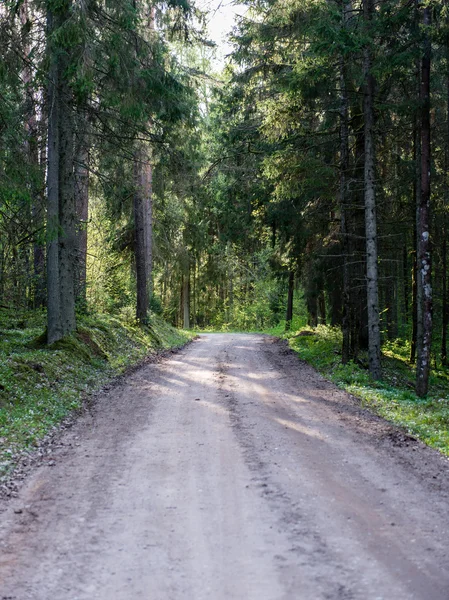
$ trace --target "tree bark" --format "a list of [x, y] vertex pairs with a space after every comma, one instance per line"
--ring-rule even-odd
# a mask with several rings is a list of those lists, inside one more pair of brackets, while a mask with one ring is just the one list
[[[152, 228], [153, 224], [152, 205], [152, 177], [151, 152], [148, 145], [141, 141], [136, 141], [136, 147], [134, 157], [134, 200], [133, 205], [134, 223], [136, 277], [136, 290], [137, 294], [136, 311], [136, 319], [143, 324], [147, 324], [150, 299], [152, 292]], [[154, 29], [155, 13], [155, 7], [150, 7], [148, 15], [147, 31], [151, 33]], [[139, 54], [139, 43], [136, 35], [135, 44], [136, 58]], [[134, 9], [139, 9], [140, 0], [133, 0]], [[152, 123], [148, 123], [149, 128]]]
[[313, 328], [317, 327], [318, 321], [318, 307], [317, 296], [315, 293], [311, 293], [307, 299], [308, 321], [308, 325]]
[[323, 291], [319, 293], [318, 300], [319, 323], [322, 325], [326, 325], [326, 306], [325, 295]]
[[445, 224], [443, 228], [442, 260], [442, 330], [441, 353], [442, 366], [447, 366], [447, 332], [449, 319], [449, 315], [447, 297], [447, 240], [446, 242], [447, 229]]
[[[421, 139], [422, 114], [421, 99], [421, 77], [422, 61], [418, 58], [416, 61], [416, 87], [419, 106], [415, 112], [414, 135], [414, 161], [415, 167], [414, 190], [414, 240], [413, 287], [413, 322], [410, 359], [412, 363], [416, 363], [416, 355], [420, 353], [418, 346], [422, 341], [422, 288], [418, 284], [418, 247], [419, 245], [418, 232], [419, 208], [421, 199], [421, 170], [422, 166]], [[419, 5], [420, 0], [414, 0], [414, 34], [418, 39], [421, 16]]]
[[[418, 272], [417, 268], [418, 262], [417, 258], [418, 246], [417, 221], [418, 221], [418, 209], [421, 191], [421, 151], [420, 128], [420, 124], [417, 117], [415, 125], [414, 136], [414, 153], [415, 174], [413, 190], [413, 244], [414, 248], [413, 253], [412, 282], [412, 331], [411, 340], [410, 361], [412, 364], [416, 362], [418, 331], [422, 322], [420, 311], [418, 309], [420, 295], [418, 292]], [[420, 74], [420, 68], [418, 68], [418, 74]]]
[[192, 306], [192, 315], [193, 327], [197, 327], [197, 261], [194, 257], [193, 262], [193, 273]]
[[[76, 328], [75, 305], [74, 267], [76, 256], [76, 215], [74, 189], [74, 162], [73, 97], [69, 80], [71, 57], [68, 48], [63, 53], [59, 47], [53, 47], [49, 44], [49, 53], [48, 160], [47, 237], [48, 241], [47, 260], [47, 336], [49, 345], [69, 334]], [[61, 5], [56, 12], [48, 11], [48, 40], [55, 31], [71, 18], [71, 1]]]
[[[47, 159], [48, 163], [47, 170], [47, 340], [50, 345], [62, 337], [62, 332], [60, 306], [59, 255], [59, 118], [59, 78], [58, 59], [55, 52], [49, 47], [49, 76], [48, 99], [48, 142]], [[49, 12], [47, 18], [48, 38], [59, 25], [57, 16]]]
[[294, 271], [290, 271], [289, 274], [288, 284], [287, 305], [285, 331], [289, 331], [291, 329], [291, 325], [293, 316], [293, 308], [294, 286]]
[[[442, 267], [443, 271], [442, 282], [442, 333], [441, 356], [443, 366], [447, 366], [448, 362], [447, 355], [447, 332], [449, 321], [449, 310], [447, 294], [447, 242], [446, 238], [447, 234], [447, 217], [444, 211], [443, 223]], [[449, 67], [446, 76], [446, 117], [447, 121], [446, 126], [445, 155], [445, 207], [449, 206], [449, 116]], [[448, 45], [446, 49], [447, 53], [447, 59], [449, 62], [449, 38]], [[446, 26], [449, 26], [449, 13], [446, 20]], [[446, 5], [449, 9], [449, 2], [446, 2]]]
[[[29, 178], [31, 194], [31, 224], [36, 236], [32, 243], [33, 265], [33, 275], [31, 289], [31, 301], [33, 307], [41, 307], [45, 302], [45, 290], [44, 273], [45, 253], [40, 237], [40, 232], [44, 225], [43, 202], [41, 190], [41, 173], [43, 184], [44, 169], [39, 162], [39, 157], [36, 106], [33, 88], [33, 74], [30, 60], [25, 60], [22, 72], [22, 79], [25, 89], [24, 115], [26, 136], [25, 141], [25, 151], [30, 169]], [[24, 56], [28, 58], [31, 51], [29, 20], [30, 22], [28, 0], [24, 0], [18, 9], [23, 32], [22, 51]]]
[[149, 156], [145, 162], [144, 169], [145, 197], [144, 198], [145, 202], [144, 206], [145, 216], [145, 246], [146, 258], [147, 276], [148, 294], [150, 299], [153, 292], [152, 280], [153, 260], [152, 246], [153, 238], [153, 189], [152, 185], [153, 169]]
[[182, 290], [182, 297], [183, 319], [183, 329], [190, 329], [190, 308], [189, 304], [190, 296], [190, 285], [189, 274], [183, 275]]
[[409, 321], [409, 291], [408, 268], [407, 239], [407, 236], [405, 236], [403, 249], [402, 266], [402, 279], [403, 301], [403, 307], [402, 330], [402, 336], [404, 333], [404, 329]]
[[[74, 115], [73, 96], [67, 76], [70, 66], [69, 54], [60, 52], [59, 60], [60, 69], [59, 118], [59, 145], [60, 151], [59, 180], [60, 233], [59, 246], [61, 306], [61, 319], [63, 337], [76, 329], [75, 307], [75, 267], [77, 258], [76, 225], [77, 220], [76, 213], [74, 185]], [[68, 9], [67, 9], [65, 21], [71, 17]]]
[[[349, 103], [347, 87], [346, 58], [343, 52], [340, 57], [340, 167], [339, 171], [340, 183], [340, 231], [342, 240], [343, 262], [343, 282], [342, 323], [342, 364], [348, 364], [350, 357], [350, 317], [351, 313], [350, 294], [350, 281], [348, 260], [349, 250], [347, 224], [348, 185], [347, 181], [349, 169]], [[346, 28], [350, 6], [346, 0], [342, 0], [342, 26]]]
[[[381, 363], [380, 359], [381, 353], [378, 290], [378, 261], [376, 207], [375, 178], [375, 150], [374, 127], [374, 79], [372, 73], [372, 60], [370, 42], [367, 42], [364, 52], [364, 127], [365, 147], [364, 180], [366, 247], [367, 306], [368, 310], [368, 345], [369, 369], [371, 376], [375, 379], [381, 379]], [[364, 19], [367, 27], [371, 25], [373, 10], [373, 0], [363, 0]]]
[[149, 216], [146, 214], [148, 209], [148, 191], [146, 173], [144, 166], [146, 159], [146, 154], [142, 144], [139, 143], [135, 152], [134, 163], [134, 195], [133, 202], [134, 224], [134, 249], [136, 269], [136, 290], [137, 294], [136, 309], [136, 318], [141, 323], [145, 325], [148, 321], [149, 293], [149, 273], [150, 269], [148, 259], [149, 237], [147, 229], [150, 221]]
[[421, 91], [420, 95], [421, 105], [421, 186], [420, 200], [417, 213], [418, 273], [418, 279], [417, 283], [419, 292], [418, 313], [422, 315], [422, 325], [418, 330], [416, 382], [416, 392], [418, 396], [423, 397], [427, 395], [430, 369], [432, 323], [432, 294], [431, 271], [430, 212], [430, 179], [431, 157], [430, 120], [430, 78], [431, 56], [431, 43], [428, 29], [431, 24], [431, 7], [424, 7], [423, 12], [424, 36], [421, 75]]
[[76, 300], [78, 307], [85, 310], [87, 305], [87, 227], [89, 207], [89, 168], [90, 154], [89, 149], [90, 143], [88, 125], [85, 119], [78, 119], [77, 137], [75, 155], [75, 167], [74, 177], [75, 193], [76, 215], [77, 219], [76, 228], [76, 240], [77, 244], [76, 257], [76, 278], [75, 282]]
[[41, 188], [38, 195], [38, 202], [33, 205], [33, 219], [35, 230], [40, 233], [35, 237], [33, 253], [34, 274], [35, 282], [35, 307], [42, 307], [46, 305], [46, 298], [47, 294], [46, 285], [46, 243], [45, 238], [46, 216], [46, 208], [45, 183], [47, 160], [47, 152], [48, 146], [47, 142], [48, 130], [48, 93], [43, 96], [43, 103], [38, 124], [38, 138], [40, 137], [38, 144], [39, 163], [39, 167], [41, 175]]

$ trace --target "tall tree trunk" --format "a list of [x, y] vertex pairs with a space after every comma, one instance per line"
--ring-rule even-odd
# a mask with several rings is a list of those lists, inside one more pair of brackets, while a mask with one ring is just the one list
[[192, 304], [192, 317], [193, 327], [197, 327], [197, 260], [195, 257], [193, 260], [193, 269]]
[[34, 299], [34, 308], [39, 308], [45, 305], [46, 290], [45, 287], [45, 249], [42, 241], [42, 231], [44, 228], [44, 210], [42, 204], [43, 198], [39, 195], [38, 203], [33, 204], [32, 211], [33, 226], [37, 234], [34, 241], [33, 248], [33, 261], [34, 283], [34, 291], [33, 295]]
[[[340, 61], [340, 71], [339, 75], [340, 85], [340, 166], [339, 170], [340, 184], [340, 199], [339, 197], [341, 219], [340, 222], [340, 231], [342, 240], [343, 264], [342, 341], [342, 363], [347, 364], [350, 358], [351, 305], [350, 294], [349, 251], [348, 222], [347, 218], [348, 204], [349, 144], [349, 104], [347, 84], [346, 56], [341, 52]], [[342, 27], [346, 29], [348, 25], [348, 16], [351, 6], [346, 0], [342, 0], [341, 4], [342, 18]]]
[[[412, 288], [413, 292], [413, 321], [410, 359], [412, 363], [416, 362], [416, 354], [420, 352], [418, 345], [422, 340], [422, 288], [418, 284], [418, 249], [419, 245], [418, 232], [419, 209], [421, 200], [421, 175], [422, 163], [421, 138], [422, 114], [421, 99], [422, 89], [421, 77], [422, 61], [418, 58], [416, 61], [416, 91], [418, 99], [418, 107], [415, 112], [414, 135], [414, 163], [415, 167], [414, 190], [414, 227], [414, 259]], [[421, 16], [419, 4], [421, 0], [414, 0], [414, 34], [418, 39]]]
[[133, 202], [134, 224], [134, 249], [136, 269], [136, 289], [137, 293], [136, 312], [136, 318], [141, 323], [145, 325], [148, 321], [149, 289], [149, 269], [147, 251], [148, 253], [148, 231], [147, 231], [149, 220], [146, 210], [148, 208], [146, 171], [143, 165], [146, 159], [146, 155], [143, 144], [139, 143], [135, 152], [134, 163], [134, 195]]
[[444, 224], [443, 231], [442, 256], [442, 329], [441, 352], [442, 365], [447, 367], [447, 332], [449, 320], [449, 315], [447, 297], [447, 240], [446, 242], [447, 229], [446, 224]]
[[48, 93], [44, 95], [42, 108], [38, 125], [38, 133], [39, 172], [41, 173], [40, 184], [40, 189], [38, 195], [38, 202], [33, 205], [33, 220], [35, 231], [39, 232], [35, 237], [34, 244], [33, 255], [35, 290], [35, 308], [46, 306], [46, 274], [45, 270], [46, 256], [45, 230], [46, 208], [45, 185], [45, 178], [47, 162], [47, 156], [48, 116]]
[[[369, 40], [364, 51], [364, 123], [365, 145], [364, 180], [365, 200], [366, 257], [367, 297], [368, 319], [368, 341], [369, 369], [371, 376], [375, 379], [381, 379], [381, 366], [380, 357], [381, 353], [380, 338], [378, 287], [378, 260], [377, 237], [375, 178], [375, 150], [374, 127], [374, 79], [372, 73], [372, 53]], [[371, 26], [373, 11], [373, 0], [363, 0], [364, 19], [367, 27]]]
[[182, 287], [182, 298], [183, 320], [183, 329], [190, 329], [190, 308], [189, 304], [190, 296], [190, 286], [189, 273], [183, 276]]
[[313, 328], [317, 327], [318, 321], [318, 308], [317, 295], [314, 291], [307, 298], [308, 321], [308, 325]]
[[[420, 200], [421, 188], [421, 138], [420, 131], [421, 127], [420, 120], [417, 110], [417, 113], [414, 130], [414, 146], [413, 153], [415, 169], [415, 175], [413, 189], [413, 244], [414, 248], [413, 253], [412, 282], [412, 328], [410, 358], [411, 364], [415, 363], [417, 350], [418, 331], [422, 322], [420, 318], [421, 314], [418, 308], [420, 296], [418, 292], [418, 258], [417, 260], [418, 244], [417, 226], [418, 216], [418, 208]], [[417, 71], [419, 77], [421, 70], [419, 65]]]
[[408, 268], [407, 239], [407, 236], [403, 236], [405, 237], [404, 242], [402, 262], [402, 279], [403, 301], [403, 307], [402, 330], [402, 335], [404, 334], [404, 330], [409, 321], [409, 291]]
[[328, 286], [329, 299], [330, 303], [330, 325], [333, 327], [342, 326], [342, 305], [343, 289], [341, 283], [341, 279], [337, 279], [334, 277], [332, 277], [330, 286]]
[[[59, 120], [59, 71], [57, 53], [49, 46], [49, 77], [48, 100], [48, 142], [47, 158], [48, 162], [47, 173], [47, 340], [50, 345], [62, 337], [60, 302], [59, 253]], [[48, 39], [59, 25], [59, 19], [49, 11], [47, 18]]]
[[153, 169], [149, 155], [149, 149], [144, 167], [145, 200], [144, 209], [145, 213], [145, 244], [148, 290], [149, 299], [151, 299], [153, 291], [152, 281], [153, 261], [152, 242], [153, 244], [153, 186], [152, 182], [153, 174]]
[[[76, 228], [77, 221], [74, 186], [74, 124], [73, 95], [67, 78], [70, 67], [70, 61], [67, 53], [61, 53], [59, 60], [60, 67], [59, 124], [60, 166], [59, 202], [60, 206], [60, 239], [59, 250], [61, 301], [61, 320], [63, 335], [69, 334], [76, 329], [75, 308], [75, 268], [77, 257]], [[66, 20], [70, 19], [70, 13], [67, 8]]]
[[323, 291], [319, 293], [318, 300], [319, 323], [322, 325], [326, 325], [326, 306], [325, 295]]
[[232, 259], [228, 261], [228, 282], [229, 288], [228, 286], [229, 308], [229, 315], [228, 322], [233, 321], [234, 309], [234, 271]]
[[89, 199], [89, 138], [86, 125], [81, 124], [78, 130], [78, 138], [76, 147], [75, 166], [75, 197], [77, 220], [77, 242], [76, 273], [76, 300], [79, 307], [85, 309], [87, 302], [86, 290], [87, 280], [87, 230]]
[[287, 303], [285, 331], [289, 331], [291, 329], [291, 325], [293, 316], [293, 308], [294, 286], [294, 272], [293, 270], [289, 272], [288, 286]]
[[[417, 307], [417, 266], [416, 249], [413, 253], [412, 280], [412, 333], [411, 338], [410, 361], [413, 364], [416, 360], [417, 330], [418, 330]], [[414, 231], [416, 234], [416, 227], [414, 227]]]
[[416, 381], [416, 392], [418, 396], [423, 397], [427, 394], [430, 369], [432, 322], [432, 295], [431, 272], [430, 221], [430, 179], [431, 157], [430, 120], [430, 78], [431, 56], [431, 43], [428, 29], [431, 24], [431, 7], [424, 7], [423, 12], [424, 36], [421, 75], [421, 179], [421, 187], [420, 202], [418, 208], [417, 235], [418, 243], [418, 289], [420, 293], [418, 311], [422, 316], [422, 325], [418, 331], [418, 346]]
[[[71, 53], [49, 45], [49, 84], [48, 149], [48, 194], [47, 217], [48, 238], [47, 267], [48, 310], [47, 325], [48, 343], [53, 343], [76, 329], [75, 304], [75, 289], [74, 266], [76, 258], [76, 212], [74, 192], [74, 163], [73, 96], [68, 78], [70, 73]], [[71, 1], [59, 5], [57, 12], [48, 12], [48, 27], [49, 39], [59, 27], [63, 26], [71, 17]]]
[[39, 156], [36, 105], [33, 89], [31, 62], [29, 56], [31, 51], [30, 36], [31, 27], [29, 25], [30, 20], [28, 0], [24, 0], [18, 9], [23, 33], [23, 54], [26, 58], [22, 72], [22, 78], [25, 88], [25, 100], [24, 113], [26, 136], [25, 149], [30, 169], [29, 177], [31, 194], [31, 225], [34, 232], [34, 236], [32, 252], [33, 256], [33, 273], [31, 295], [33, 307], [41, 307], [45, 301], [44, 266], [45, 257], [43, 245], [40, 239], [44, 220], [41, 190], [40, 175], [44, 176], [44, 170], [39, 162]]
[[[442, 334], [441, 357], [443, 366], [447, 366], [448, 362], [447, 355], [447, 332], [449, 321], [449, 310], [447, 294], [447, 220], [446, 211], [444, 209], [443, 225], [442, 270], [443, 268], [442, 284]], [[446, 75], [446, 129], [445, 152], [444, 164], [445, 168], [445, 209], [449, 206], [449, 66]], [[447, 53], [448, 67], [449, 65], [449, 33], [446, 48]], [[449, 14], [447, 14], [446, 26], [449, 26]], [[445, 4], [449, 9], [449, 0]]]
[[[152, 228], [153, 224], [152, 203], [152, 177], [151, 150], [146, 142], [136, 141], [136, 148], [134, 158], [134, 179], [135, 189], [133, 206], [134, 210], [135, 257], [136, 267], [136, 283], [137, 291], [136, 316], [138, 321], [144, 324], [148, 323], [149, 304], [152, 292]], [[149, 9], [146, 31], [151, 34], [154, 29], [155, 15], [155, 10], [154, 6]], [[139, 57], [139, 42], [136, 35], [135, 44], [136, 57]], [[136, 10], [140, 9], [141, 0], [133, 0], [133, 5]], [[152, 123], [148, 123], [149, 128]]]

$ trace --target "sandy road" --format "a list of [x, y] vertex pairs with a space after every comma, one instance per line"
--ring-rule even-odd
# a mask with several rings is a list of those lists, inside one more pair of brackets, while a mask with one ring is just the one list
[[449, 600], [449, 462], [358, 407], [357, 403], [297, 360], [283, 345], [265, 336], [221, 334], [204, 336], [179, 353], [157, 364], [144, 366], [98, 400], [95, 407], [62, 436], [50, 459], [56, 464], [45, 462], [28, 477], [17, 498], [8, 502], [0, 524], [0, 599], [5, 600], [322, 600]]

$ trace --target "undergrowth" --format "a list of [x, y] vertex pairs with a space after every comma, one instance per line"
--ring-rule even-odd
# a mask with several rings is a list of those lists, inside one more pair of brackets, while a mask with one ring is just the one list
[[181, 346], [193, 336], [185, 332], [176, 330], [156, 316], [152, 316], [149, 327], [138, 327], [129, 320], [119, 319], [106, 315], [80, 316], [77, 332], [68, 338], [49, 347], [43, 343], [44, 314], [33, 313], [13, 314], [9, 311], [0, 309], [0, 477], [8, 472], [19, 454], [33, 447], [72, 411], [80, 408], [86, 394], [97, 391], [110, 379], [124, 372], [127, 367], [138, 363], [148, 355], [163, 349]]
[[383, 377], [382, 381], [376, 382], [370, 378], [368, 370], [364, 367], [367, 357], [361, 356], [361, 364], [350, 363], [346, 365], [341, 364], [341, 331], [337, 328], [319, 326], [312, 330], [304, 328], [286, 334], [273, 330], [269, 332], [287, 338], [291, 347], [297, 352], [300, 358], [310, 363], [326, 377], [342, 388], [362, 400], [363, 405], [371, 409], [384, 418], [404, 428], [412, 435], [449, 456], [449, 371], [445, 369], [433, 370], [430, 379], [429, 393], [426, 399], [418, 398], [414, 392], [415, 382], [415, 368], [408, 362], [409, 349], [406, 343], [398, 340], [384, 344], [382, 360]]

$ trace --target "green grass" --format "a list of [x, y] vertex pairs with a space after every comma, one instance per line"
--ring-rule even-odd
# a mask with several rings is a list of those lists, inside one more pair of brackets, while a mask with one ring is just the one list
[[[430, 379], [430, 390], [426, 399], [418, 398], [414, 392], [415, 370], [407, 359], [409, 352], [408, 345], [398, 340], [386, 344], [383, 349], [382, 365], [383, 369], [383, 379], [379, 382], [374, 382], [365, 368], [352, 362], [346, 365], [341, 365], [341, 331], [336, 328], [319, 326], [312, 331], [313, 335], [298, 335], [298, 330], [285, 334], [273, 330], [269, 332], [287, 338], [291, 347], [297, 352], [300, 358], [310, 363], [326, 377], [339, 386], [362, 400], [362, 404], [388, 420], [402, 427], [412, 435], [449, 456], [449, 373], [447, 369], [433, 370]], [[363, 364], [368, 358], [361, 356]]]
[[85, 395], [99, 390], [105, 383], [141, 361], [148, 355], [164, 349], [180, 346], [193, 337], [190, 333], [176, 330], [156, 316], [152, 316], [149, 327], [138, 327], [129, 320], [119, 319], [106, 315], [85, 316], [79, 318], [77, 333], [49, 348], [43, 344], [44, 315], [35, 313], [14, 314], [0, 309], [0, 477], [8, 472], [13, 465], [16, 457], [25, 450], [32, 448], [71, 412], [80, 408]]

